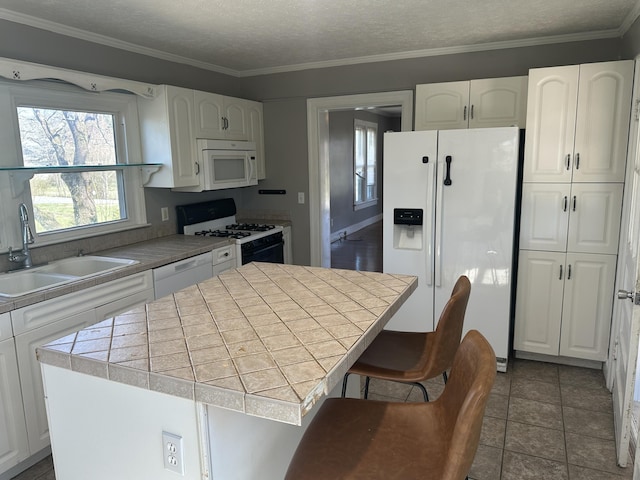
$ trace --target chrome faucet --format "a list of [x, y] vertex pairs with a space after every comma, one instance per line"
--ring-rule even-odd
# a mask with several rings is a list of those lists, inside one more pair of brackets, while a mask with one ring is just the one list
[[21, 224], [22, 238], [22, 251], [19, 253], [13, 253], [12, 248], [9, 246], [9, 255], [8, 260], [11, 262], [22, 263], [24, 268], [29, 268], [33, 266], [29, 245], [34, 243], [34, 238], [29, 225], [29, 219], [27, 207], [24, 203], [21, 203], [19, 207], [19, 216]]

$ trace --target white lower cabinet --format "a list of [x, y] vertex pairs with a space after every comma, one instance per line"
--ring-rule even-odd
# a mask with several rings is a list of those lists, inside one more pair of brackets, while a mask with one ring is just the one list
[[95, 322], [95, 313], [93, 309], [73, 315], [64, 319], [30, 331], [15, 337], [17, 356], [20, 367], [20, 381], [25, 412], [29, 449], [32, 455], [50, 444], [49, 433], [40, 365], [36, 357], [36, 348], [40, 346], [81, 329]]
[[616, 262], [616, 255], [571, 253], [520, 250], [514, 343], [514, 350], [547, 355], [578, 358], [587, 360], [604, 361], [607, 355], [612, 304], [612, 286], [614, 281]]
[[217, 248], [212, 251], [213, 263], [213, 275], [216, 276], [229, 269], [236, 268], [237, 264], [236, 257], [236, 245], [228, 245], [228, 246]]
[[[50, 442], [42, 379], [41, 368], [36, 356], [36, 348], [107, 318], [153, 300], [154, 296], [152, 276], [150, 270], [122, 278], [96, 286], [17, 309], [11, 312], [11, 321], [15, 337], [0, 343], [0, 358], [8, 360], [7, 365], [10, 370], [12, 358], [19, 380], [14, 379], [11, 383], [16, 423], [26, 425], [26, 435], [17, 436], [18, 440], [24, 438], [24, 443], [28, 446], [27, 455], [7, 467], [9, 467], [49, 446]], [[5, 361], [0, 360], [0, 384], [1, 407], [7, 409], [3, 396], [5, 379], [3, 369]], [[0, 474], [6, 469], [2, 462], [3, 436], [0, 434]], [[19, 406], [15, 405], [16, 399], [20, 399]], [[0, 419], [0, 432], [4, 429]], [[11, 348], [15, 349], [12, 357]]]
[[[12, 336], [0, 342], [0, 474], [11, 468], [27, 458], [29, 454], [26, 425], [22, 398], [15, 344]], [[10, 313], [0, 314], [0, 331], [8, 325], [10, 330]]]
[[284, 226], [283, 230], [284, 250], [284, 264], [293, 264], [292, 238], [292, 234], [290, 226]]

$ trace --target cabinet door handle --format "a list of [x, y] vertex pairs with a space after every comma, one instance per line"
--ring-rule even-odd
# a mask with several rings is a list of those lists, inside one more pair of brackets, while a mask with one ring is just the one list
[[195, 162], [196, 172], [195, 172], [197, 176], [200, 172], [199, 162], [198, 164], [198, 162]]
[[562, 280], [563, 276], [563, 267], [564, 266], [560, 265], [559, 272], [559, 280]]
[[467, 121], [467, 106], [464, 106], [463, 113], [463, 120]]
[[569, 154], [567, 154], [566, 159], [566, 170], [569, 170], [570, 168], [570, 159], [571, 155]]
[[573, 208], [572, 208], [575, 213], [576, 209], [576, 197], [574, 194], [573, 199]]
[[571, 264], [569, 264], [567, 268], [567, 280], [570, 280], [571, 278]]
[[563, 203], [563, 211], [566, 212], [567, 210], [568, 200], [567, 196], [564, 196]]
[[580, 157], [579, 153], [576, 153], [575, 156], [575, 166], [576, 170], [579, 169]]
[[474, 105], [471, 105], [470, 114], [470, 119], [474, 119]]

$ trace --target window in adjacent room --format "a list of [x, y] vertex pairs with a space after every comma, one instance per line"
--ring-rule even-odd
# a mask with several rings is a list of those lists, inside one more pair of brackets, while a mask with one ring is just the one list
[[377, 204], [377, 124], [357, 119], [354, 122], [354, 210], [356, 210]]

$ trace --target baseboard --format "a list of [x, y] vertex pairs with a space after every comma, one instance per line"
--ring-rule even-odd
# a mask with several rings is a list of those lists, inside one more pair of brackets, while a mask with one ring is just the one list
[[377, 214], [379, 215], [374, 216], [352, 225], [345, 227], [341, 228], [335, 232], [331, 232], [331, 241], [332, 243], [341, 239], [343, 239], [347, 236], [356, 232], [379, 221], [381, 221], [383, 217], [382, 214]]
[[603, 362], [569, 357], [557, 356], [534, 353], [515, 350], [515, 358], [524, 359], [558, 364], [588, 368], [602, 370], [603, 368]]
[[0, 480], [8, 480], [13, 478], [22, 472], [26, 470], [34, 465], [46, 457], [51, 454], [51, 448], [52, 447], [48, 446], [31, 456], [21, 462], [8, 470], [0, 474]]

